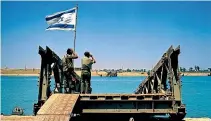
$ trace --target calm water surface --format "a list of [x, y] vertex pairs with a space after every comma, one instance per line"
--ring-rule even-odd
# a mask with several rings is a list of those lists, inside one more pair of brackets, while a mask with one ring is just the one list
[[[1, 79], [1, 112], [5, 114], [11, 114], [12, 109], [16, 106], [19, 106], [23, 108], [26, 115], [30, 115], [33, 114], [33, 103], [37, 102], [38, 90], [37, 83], [38, 77], [12, 77], [2, 76]], [[182, 77], [182, 93], [183, 101], [186, 105], [187, 109], [187, 117], [211, 117], [211, 77]], [[93, 93], [133, 93], [133, 92], [144, 78], [145, 77], [111, 77], [113, 78], [107, 77], [92, 77], [92, 83]], [[52, 80], [52, 82], [52, 88], [54, 85]]]

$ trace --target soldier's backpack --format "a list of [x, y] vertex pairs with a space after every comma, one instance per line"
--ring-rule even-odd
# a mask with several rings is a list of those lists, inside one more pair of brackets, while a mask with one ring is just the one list
[[63, 69], [63, 71], [68, 71], [69, 69], [73, 69], [73, 63], [72, 62], [68, 62], [67, 58], [66, 57], [65, 55], [62, 59]]

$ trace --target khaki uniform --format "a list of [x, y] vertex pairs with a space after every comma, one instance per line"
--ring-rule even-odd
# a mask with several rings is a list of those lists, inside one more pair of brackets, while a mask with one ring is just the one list
[[91, 86], [90, 82], [91, 78], [91, 73], [92, 65], [94, 62], [93, 60], [87, 57], [83, 57], [82, 60], [82, 66], [81, 79], [82, 77], [81, 84], [81, 93], [91, 93]]
[[63, 58], [62, 60], [63, 64], [63, 70], [65, 78], [64, 87], [65, 85], [65, 91], [66, 93], [70, 93], [79, 92], [80, 90], [80, 85], [79, 87], [80, 83], [79, 85], [80, 81], [80, 77], [74, 72], [73, 57], [72, 55], [66, 54]]

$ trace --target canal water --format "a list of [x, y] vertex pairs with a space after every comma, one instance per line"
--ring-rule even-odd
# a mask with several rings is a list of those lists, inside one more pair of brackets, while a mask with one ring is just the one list
[[[13, 108], [17, 106], [24, 108], [24, 113], [27, 115], [33, 115], [33, 103], [37, 102], [38, 90], [37, 84], [38, 77], [13, 76], [1, 76], [1, 112], [4, 114], [11, 114]], [[187, 108], [187, 117], [211, 117], [211, 77], [201, 77], [195, 77], [189, 76], [191, 77], [184, 76], [186, 77], [182, 77], [182, 95], [183, 103], [185, 103]], [[91, 83], [93, 91], [93, 93], [133, 93], [137, 87], [145, 77], [92, 77]], [[54, 86], [53, 79], [51, 88]]]

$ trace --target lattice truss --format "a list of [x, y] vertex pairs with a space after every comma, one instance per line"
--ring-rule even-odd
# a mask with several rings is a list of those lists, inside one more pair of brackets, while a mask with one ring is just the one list
[[180, 53], [180, 46], [178, 46], [175, 50], [172, 45], [163, 55], [159, 61], [153, 69], [149, 72], [147, 77], [144, 80], [138, 87], [135, 92], [136, 94], [141, 93], [139, 94], [156, 93], [173, 93], [175, 85], [176, 87], [177, 85], [180, 89], [180, 77], [178, 67], [178, 56]]

